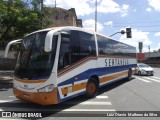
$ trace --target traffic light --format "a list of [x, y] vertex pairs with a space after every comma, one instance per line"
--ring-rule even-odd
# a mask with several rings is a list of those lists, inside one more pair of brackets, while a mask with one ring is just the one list
[[127, 38], [132, 38], [132, 33], [131, 28], [126, 28], [126, 34]]

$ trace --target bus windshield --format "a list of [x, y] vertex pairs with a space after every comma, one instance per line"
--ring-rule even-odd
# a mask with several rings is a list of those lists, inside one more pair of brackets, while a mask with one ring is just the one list
[[30, 35], [24, 38], [22, 43], [16, 66], [15, 69], [14, 76], [18, 77], [19, 78], [25, 78], [29, 80], [44, 79], [49, 77], [51, 73], [53, 67], [55, 56], [57, 43], [58, 37], [57, 35], [53, 36], [52, 52], [45, 52], [44, 50], [45, 38], [48, 32], [49, 31], [44, 31], [42, 32], [38, 32]]

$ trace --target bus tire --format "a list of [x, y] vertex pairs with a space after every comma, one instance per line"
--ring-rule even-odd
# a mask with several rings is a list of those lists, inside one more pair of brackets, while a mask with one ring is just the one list
[[89, 98], [95, 97], [97, 95], [99, 88], [98, 80], [92, 77], [91, 77], [88, 82], [86, 88], [86, 96]]
[[130, 68], [128, 71], [127, 81], [130, 81], [132, 78], [132, 70]]

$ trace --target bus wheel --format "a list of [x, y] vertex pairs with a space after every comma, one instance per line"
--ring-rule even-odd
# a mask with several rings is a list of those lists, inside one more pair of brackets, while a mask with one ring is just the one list
[[86, 96], [90, 98], [93, 97], [95, 97], [97, 95], [99, 87], [97, 80], [94, 78], [90, 78], [87, 84], [86, 91]]
[[132, 79], [132, 70], [130, 69], [129, 68], [128, 75], [127, 79], [128, 81]]

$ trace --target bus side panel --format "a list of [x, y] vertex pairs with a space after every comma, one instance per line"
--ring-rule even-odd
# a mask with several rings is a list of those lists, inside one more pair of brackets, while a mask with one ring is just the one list
[[103, 86], [109, 82], [125, 78], [128, 76], [128, 70], [136, 67], [136, 61], [135, 59], [117, 58], [113, 58], [99, 57], [98, 62], [98, 68], [97, 70], [100, 81], [100, 86]]
[[86, 87], [88, 80], [90, 77], [91, 76], [97, 74], [97, 58], [95, 57], [88, 57], [80, 61], [75, 64], [68, 67], [64, 69], [59, 72], [58, 73], [57, 82], [58, 80], [58, 99], [61, 103], [62, 102], [69, 99], [82, 94], [86, 93]]

